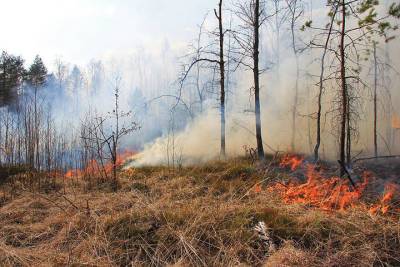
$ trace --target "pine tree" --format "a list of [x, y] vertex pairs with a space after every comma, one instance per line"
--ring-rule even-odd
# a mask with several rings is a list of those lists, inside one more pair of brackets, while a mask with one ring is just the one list
[[18, 93], [18, 88], [22, 83], [25, 72], [24, 65], [23, 67], [24, 60], [20, 57], [14, 56], [7, 53], [3, 51], [0, 57], [0, 107], [10, 105], [15, 103], [17, 99]]
[[47, 73], [47, 69], [44, 64], [41, 58], [37, 55], [32, 65], [30, 66], [27, 77], [28, 82], [34, 87], [39, 87], [43, 86], [46, 82]]

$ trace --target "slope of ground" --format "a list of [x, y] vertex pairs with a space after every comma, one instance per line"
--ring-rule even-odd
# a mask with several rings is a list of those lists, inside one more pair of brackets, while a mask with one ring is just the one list
[[216, 162], [196, 167], [189, 167], [173, 171], [163, 167], [151, 167], [120, 171], [120, 189], [114, 193], [105, 185], [96, 189], [84, 190], [84, 181], [73, 179], [69, 180], [64, 192], [37, 193], [21, 192], [13, 199], [5, 200], [0, 209], [0, 266], [127, 266], [230, 266], [234, 265], [251, 266], [400, 266], [400, 227], [398, 213], [385, 216], [378, 214], [372, 215], [360, 206], [349, 208], [344, 211], [322, 211], [306, 205], [284, 203], [278, 194], [266, 189], [270, 183], [287, 180], [289, 171], [271, 171], [271, 165], [257, 166], [246, 160], [238, 159], [226, 163]]

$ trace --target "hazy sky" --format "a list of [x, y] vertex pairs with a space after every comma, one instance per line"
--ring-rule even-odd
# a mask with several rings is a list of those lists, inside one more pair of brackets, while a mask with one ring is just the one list
[[93, 58], [98, 58], [115, 53], [123, 53], [139, 47], [146, 47], [153, 49], [163, 44], [167, 39], [171, 46], [183, 44], [195, 38], [195, 32], [205, 13], [213, 8], [217, 2], [214, 0], [74, 0], [0, 0], [1, 13], [0, 18], [0, 49], [23, 56], [29, 63], [36, 54], [41, 55], [47, 64], [52, 64], [55, 57], [62, 56], [63, 60], [73, 63], [84, 64]]

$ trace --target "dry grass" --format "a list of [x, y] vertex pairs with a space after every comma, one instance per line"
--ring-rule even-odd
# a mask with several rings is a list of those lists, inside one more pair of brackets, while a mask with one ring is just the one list
[[[234, 265], [251, 266], [398, 266], [400, 262], [400, 229], [398, 217], [372, 217], [361, 209], [327, 213], [298, 205], [285, 205], [274, 195], [265, 190], [258, 194], [250, 190], [254, 184], [264, 179], [268, 182], [264, 169], [253, 165], [244, 160], [237, 159], [227, 163], [219, 162], [172, 171], [161, 167], [130, 170], [121, 173], [120, 190], [116, 194], [103, 188], [85, 192], [83, 183], [74, 181], [74, 186], [67, 187], [66, 194], [52, 193], [45, 195], [24, 193], [0, 206], [0, 266], [78, 266], [82, 265], [99, 266], [230, 266]], [[277, 248], [274, 252], [268, 251], [253, 228], [260, 221], [264, 221]]]

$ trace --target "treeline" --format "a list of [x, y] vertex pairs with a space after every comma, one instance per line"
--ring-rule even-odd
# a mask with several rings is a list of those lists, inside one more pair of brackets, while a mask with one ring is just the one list
[[50, 171], [61, 167], [61, 160], [59, 156], [65, 153], [65, 143], [59, 135], [60, 131], [57, 130], [52, 116], [50, 106], [46, 105], [42, 97], [42, 91], [49, 83], [53, 82], [41, 58], [37, 55], [32, 64], [27, 68], [24, 67], [24, 60], [20, 57], [3, 52], [0, 58], [0, 134], [0, 165], [11, 166], [20, 165], [27, 169], [40, 171], [43, 170]]
[[[0, 63], [0, 164], [23, 164], [34, 170], [51, 170], [69, 167], [83, 168], [93, 157], [104, 158], [97, 152], [85, 153], [94, 147], [110, 159], [116, 160], [115, 149], [108, 149], [101, 143], [89, 146], [82, 133], [82, 129], [90, 129], [89, 136], [99, 130], [109, 137], [117, 136], [111, 130], [116, 117], [114, 96], [118, 94], [118, 106], [136, 112], [138, 123], [144, 130], [130, 145], [142, 144], [163, 135], [168, 137], [166, 152], [169, 161], [179, 159], [179, 149], [175, 142], [175, 133], [215, 105], [211, 100], [218, 100], [220, 132], [220, 157], [225, 158], [230, 148], [227, 123], [235, 99], [246, 96], [239, 90], [244, 85], [251, 103], [246, 112], [252, 115], [255, 149], [257, 157], [262, 160], [265, 156], [266, 134], [272, 128], [264, 125], [266, 95], [275, 96], [271, 92], [282, 89], [281, 80], [285, 81], [291, 92], [283, 99], [268, 99], [269, 103], [282, 102], [289, 106], [290, 120], [284, 125], [290, 132], [289, 149], [294, 152], [298, 150], [300, 135], [300, 118], [307, 118], [308, 143], [316, 161], [320, 159], [320, 148], [326, 132], [333, 136], [338, 158], [343, 163], [342, 174], [351, 163], [354, 156], [354, 144], [360, 136], [359, 123], [364, 106], [372, 104], [373, 118], [369, 123], [374, 126], [369, 135], [374, 136], [374, 155], [379, 156], [379, 126], [380, 110], [378, 106], [385, 92], [392, 91], [386, 81], [391, 72], [388, 54], [393, 52], [386, 49], [386, 44], [392, 41], [397, 30], [400, 16], [400, 4], [387, 1], [383, 4], [368, 0], [333, 0], [318, 8], [327, 12], [314, 21], [310, 20], [313, 9], [305, 0], [251, 0], [232, 2], [218, 0], [214, 10], [201, 23], [199, 33], [188, 54], [178, 83], [173, 83], [165, 49], [157, 71], [149, 70], [149, 57], [130, 62], [131, 67], [138, 72], [137, 79], [124, 88], [122, 75], [106, 69], [100, 61], [92, 61], [84, 70], [56, 59], [53, 73], [49, 74], [40, 57], [36, 57], [31, 66], [25, 68], [24, 59], [3, 52]], [[388, 121], [393, 117], [391, 97], [385, 97]], [[290, 59], [290, 75], [284, 67], [282, 55]], [[302, 95], [303, 79], [309, 79], [307, 96]], [[391, 147], [391, 137], [382, 138], [388, 151]], [[306, 114], [300, 112], [301, 102], [307, 102], [308, 108]], [[146, 95], [142, 94], [151, 87], [154, 93]], [[365, 97], [372, 91], [373, 102]], [[274, 77], [263, 75], [266, 71], [273, 73]], [[140, 84], [143, 88], [136, 89], [134, 84]], [[71, 121], [81, 123], [72, 126]], [[372, 82], [366, 81], [373, 75]], [[96, 121], [104, 128], [99, 128]]]
[[[92, 61], [91, 68], [90, 83], [84, 81], [83, 74], [76, 65], [70, 70], [67, 65], [60, 60], [56, 60], [54, 73], [50, 73], [40, 57], [36, 56], [32, 64], [26, 68], [24, 58], [3, 52], [0, 58], [0, 166], [19, 166], [24, 170], [29, 170], [35, 172], [41, 172], [62, 171], [68, 168], [75, 168], [82, 167], [81, 155], [82, 147], [79, 134], [80, 104], [82, 93], [89, 84], [97, 89], [102, 82], [103, 72], [102, 63]], [[97, 93], [94, 88], [90, 93], [88, 88], [88, 95]]]
[[20, 56], [16, 56], [3, 51], [0, 57], [0, 107], [13, 105], [17, 105], [20, 96], [24, 95], [24, 90], [29, 90], [29, 89], [42, 87], [45, 83], [48, 76], [47, 69], [42, 60], [38, 55], [28, 69], [25, 68], [24, 61]]
[[[3, 52], [0, 67], [1, 82], [0, 87], [1, 98], [0, 115], [0, 181], [1, 179], [1, 167], [8, 169], [18, 167], [43, 176], [63, 173], [68, 170], [78, 169], [85, 170], [91, 169], [90, 175], [98, 174], [96, 178], [103, 179], [111, 176], [106, 169], [118, 162], [117, 153], [123, 153], [127, 147], [134, 151], [141, 149], [145, 143], [170, 131], [169, 124], [169, 114], [171, 99], [145, 96], [137, 85], [124, 86], [123, 75], [99, 61], [92, 60], [85, 68], [70, 65], [59, 59], [54, 60], [53, 73], [49, 73], [41, 58], [37, 56], [32, 64], [26, 68], [23, 58]], [[145, 131], [137, 133], [135, 138], [123, 140], [122, 135], [144, 126]], [[183, 112], [182, 119], [178, 119], [174, 124], [174, 131], [185, 126], [187, 115]], [[40, 175], [33, 179], [39, 183]], [[109, 161], [115, 163], [108, 165]]]

